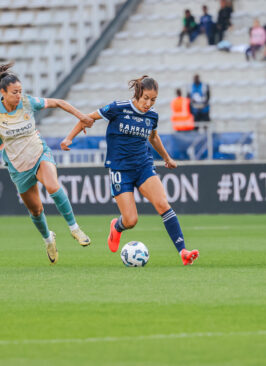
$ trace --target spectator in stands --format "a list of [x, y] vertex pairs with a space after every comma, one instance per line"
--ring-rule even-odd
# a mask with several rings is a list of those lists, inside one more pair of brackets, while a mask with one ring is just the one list
[[60, 108], [86, 123], [91, 123], [91, 118], [80, 112], [64, 100], [59, 99], [43, 98], [37, 98], [22, 94], [22, 86], [18, 77], [8, 70], [14, 64], [10, 64], [0, 65], [0, 89], [2, 96], [0, 103], [0, 145], [4, 144], [3, 159], [9, 172], [11, 179], [15, 185], [20, 196], [29, 212], [31, 220], [42, 236], [46, 245], [47, 254], [51, 264], [55, 264], [58, 259], [58, 253], [56, 247], [55, 234], [49, 230], [39, 192], [38, 181], [42, 183], [53, 200], [59, 212], [65, 219], [69, 227], [72, 236], [83, 246], [90, 244], [90, 239], [80, 228], [77, 223], [69, 200], [65, 192], [58, 182], [56, 166], [50, 149], [35, 128], [34, 112], [46, 108]]
[[200, 78], [198, 74], [194, 75], [194, 80], [190, 88], [189, 94], [191, 103], [191, 111], [194, 117], [195, 122], [208, 121], [210, 121], [209, 113], [210, 109], [209, 103], [210, 95], [210, 90], [208, 84], [201, 82]]
[[214, 45], [215, 43], [215, 25], [210, 14], [208, 14], [208, 9], [206, 5], [203, 5], [202, 10], [203, 10], [203, 14], [200, 19], [200, 31], [201, 33], [205, 33], [208, 41], [209, 46], [210, 45]]
[[189, 9], [187, 9], [186, 8], [185, 13], [183, 20], [183, 29], [180, 34], [179, 37], [179, 41], [178, 46], [181, 46], [183, 41], [184, 36], [187, 35], [189, 38], [189, 44], [193, 42], [195, 40], [199, 33], [199, 29], [198, 25], [195, 21], [195, 19], [193, 15], [191, 13]]
[[256, 54], [264, 45], [265, 47], [266, 39], [266, 33], [265, 28], [261, 26], [259, 20], [255, 19], [253, 23], [253, 27], [250, 30], [250, 45], [246, 51], [246, 58], [249, 62], [250, 56], [250, 54], [255, 61], [256, 55]]
[[230, 1], [225, 0], [221, 0], [220, 3], [220, 11], [219, 9], [216, 25], [216, 39], [217, 43], [218, 43], [223, 40], [224, 34], [224, 33], [231, 25], [231, 14], [233, 10], [232, 6]]
[[[185, 249], [184, 239], [179, 222], [175, 213], [168, 203], [163, 185], [154, 169], [153, 160], [147, 141], [149, 141], [165, 162], [165, 166], [170, 169], [176, 168], [177, 164], [167, 153], [157, 132], [158, 114], [152, 109], [158, 94], [158, 83], [152, 78], [145, 75], [138, 79], [132, 80], [128, 83], [134, 94], [133, 99], [126, 101], [115, 101], [88, 115], [94, 121], [104, 118], [108, 124], [106, 133], [107, 151], [105, 166], [110, 168], [111, 190], [119, 208], [121, 215], [111, 221], [108, 242], [109, 249], [113, 252], [118, 251], [122, 232], [135, 226], [138, 219], [138, 215], [134, 195], [134, 188], [137, 187], [141, 194], [151, 202], [163, 220], [166, 230], [180, 255], [184, 265], [192, 264], [199, 254], [197, 250], [189, 251]], [[63, 150], [69, 150], [68, 146], [72, 143], [72, 139], [87, 126], [79, 122], [60, 145]]]
[[190, 110], [190, 99], [186, 97], [183, 97], [182, 94], [181, 89], [177, 89], [176, 92], [177, 97], [174, 98], [171, 102], [171, 107], [172, 113], [171, 118], [172, 126], [175, 131], [189, 131], [194, 129], [194, 118]]

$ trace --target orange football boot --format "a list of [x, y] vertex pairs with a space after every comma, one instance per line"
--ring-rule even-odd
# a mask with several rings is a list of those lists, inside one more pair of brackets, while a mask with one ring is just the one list
[[183, 249], [181, 252], [181, 257], [184, 265], [189, 265], [193, 264], [193, 263], [199, 256], [199, 251], [197, 250], [187, 251], [189, 250]]
[[108, 238], [108, 244], [109, 248], [112, 252], [116, 252], [118, 250], [120, 242], [120, 239], [122, 232], [118, 232], [115, 228], [115, 225], [118, 219], [115, 218], [111, 221], [110, 226], [110, 232]]

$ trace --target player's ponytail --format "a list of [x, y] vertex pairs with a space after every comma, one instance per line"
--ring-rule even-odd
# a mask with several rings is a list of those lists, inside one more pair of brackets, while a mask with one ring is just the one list
[[14, 62], [9, 62], [11, 63], [0, 65], [0, 89], [4, 89], [6, 92], [8, 86], [13, 83], [20, 82], [19, 78], [14, 74], [8, 71], [14, 64]]
[[152, 78], [146, 75], [145, 75], [138, 79], [134, 79], [130, 81], [129, 82], [129, 89], [134, 89], [134, 95], [133, 97], [138, 101], [143, 94], [143, 90], [145, 89], [150, 90], [156, 90], [154, 91], [158, 92], [158, 83]]

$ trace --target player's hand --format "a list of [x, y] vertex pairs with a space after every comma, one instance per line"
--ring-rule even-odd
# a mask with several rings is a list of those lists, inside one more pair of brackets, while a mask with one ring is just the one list
[[80, 120], [80, 123], [81, 121], [82, 125], [85, 125], [85, 127], [91, 128], [95, 120], [87, 115], [85, 114], [83, 114], [83, 116]]
[[85, 135], [87, 134], [86, 129], [87, 128], [91, 128], [86, 124], [85, 124], [80, 121], [81, 125], [81, 127]]
[[65, 138], [60, 144], [61, 149], [65, 151], [69, 151], [70, 149], [68, 146], [72, 144], [72, 140]]
[[177, 164], [173, 159], [169, 158], [169, 159], [165, 161], [165, 167], [171, 169], [173, 169], [177, 167]]

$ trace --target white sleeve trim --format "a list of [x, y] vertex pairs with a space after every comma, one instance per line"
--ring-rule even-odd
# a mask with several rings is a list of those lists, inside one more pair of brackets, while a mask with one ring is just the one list
[[97, 110], [97, 111], [102, 118], [106, 121], [109, 122], [109, 119], [108, 119], [104, 116], [103, 115], [100, 111], [100, 109]]

